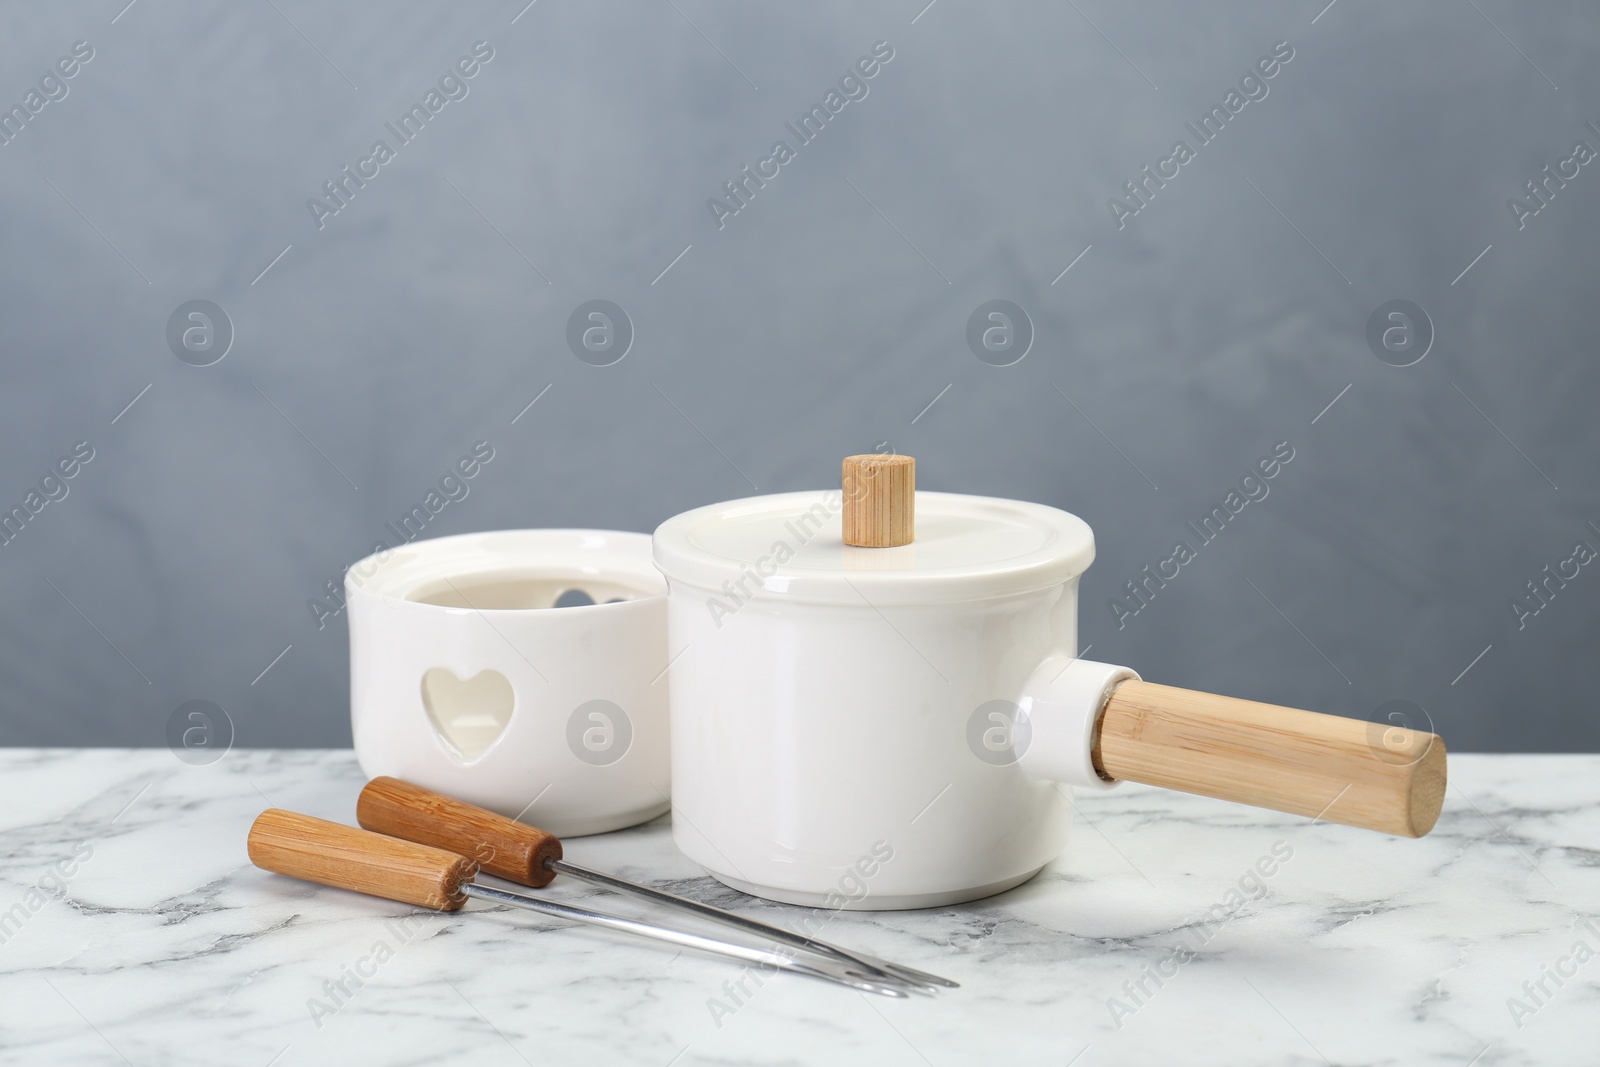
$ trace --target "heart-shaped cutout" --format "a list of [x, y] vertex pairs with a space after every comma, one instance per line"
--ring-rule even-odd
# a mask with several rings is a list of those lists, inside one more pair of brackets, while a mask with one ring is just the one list
[[515, 698], [510, 682], [496, 670], [485, 670], [467, 680], [462, 680], [448, 669], [435, 667], [424, 673], [421, 684], [422, 700], [435, 731], [458, 762], [471, 762], [483, 754], [505, 731], [514, 709]]

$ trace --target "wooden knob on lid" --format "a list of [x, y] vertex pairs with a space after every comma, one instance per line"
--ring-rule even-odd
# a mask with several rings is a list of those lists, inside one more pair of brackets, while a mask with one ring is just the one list
[[845, 457], [842, 467], [843, 515], [842, 536], [845, 543], [852, 546], [875, 548], [904, 546], [914, 539], [914, 512], [915, 462], [912, 457], [894, 454], [867, 454]]

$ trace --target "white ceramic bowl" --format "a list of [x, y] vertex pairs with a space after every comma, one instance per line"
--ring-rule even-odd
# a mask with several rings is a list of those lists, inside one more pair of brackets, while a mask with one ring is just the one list
[[[351, 651], [351, 712], [356, 754], [367, 776], [392, 775], [525, 821], [560, 836], [593, 834], [636, 824], [662, 814], [670, 804], [664, 583], [650, 560], [650, 538], [639, 533], [560, 529], [499, 531], [418, 541], [355, 563], [346, 575]], [[588, 594], [592, 605], [555, 608], [556, 600], [572, 589]]]

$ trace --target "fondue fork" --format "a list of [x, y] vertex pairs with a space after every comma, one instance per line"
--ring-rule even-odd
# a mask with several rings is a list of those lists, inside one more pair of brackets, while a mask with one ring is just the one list
[[841, 961], [820, 957], [801, 959], [679, 929], [541, 899], [472, 882], [479, 864], [456, 853], [279, 809], [269, 809], [258, 816], [248, 835], [248, 854], [255, 865], [272, 872], [440, 911], [457, 911], [472, 897], [629, 933], [761, 966], [830, 981], [859, 991], [899, 998], [908, 996], [904, 986], [858, 972]]
[[869, 978], [930, 995], [940, 988], [957, 988], [959, 983], [666, 892], [564, 861], [560, 840], [549, 833], [475, 806], [392, 777], [376, 777], [365, 786], [358, 801], [357, 820], [364, 829], [474, 857], [486, 872], [536, 889], [547, 885], [559, 872], [614, 891], [628, 893], [824, 957], [865, 969]]

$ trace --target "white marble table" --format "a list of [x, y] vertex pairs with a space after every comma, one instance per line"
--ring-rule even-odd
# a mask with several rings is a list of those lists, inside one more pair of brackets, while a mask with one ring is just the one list
[[[248, 865], [244, 838], [251, 819], [269, 803], [348, 822], [362, 778], [350, 752], [235, 751], [210, 767], [187, 767], [166, 751], [0, 751], [0, 1053], [8, 1062], [244, 1065], [357, 1064], [995, 1064], [1574, 1064], [1600, 1064], [1600, 962], [1573, 945], [1600, 951], [1600, 757], [1452, 756], [1450, 796], [1436, 831], [1424, 841], [1409, 841], [1132, 786], [1082, 799], [1073, 848], [1029, 885], [977, 904], [915, 913], [840, 914], [824, 936], [955, 978], [964, 986], [935, 1000], [871, 998], [807, 979], [779, 975], [737, 1002], [724, 986], [739, 967], [504, 908], [437, 915], [270, 875]], [[570, 858], [781, 921], [789, 911], [720, 888], [672, 850], [665, 818], [643, 828], [569, 843]], [[615, 911], [632, 901], [559, 881], [546, 892]]]

